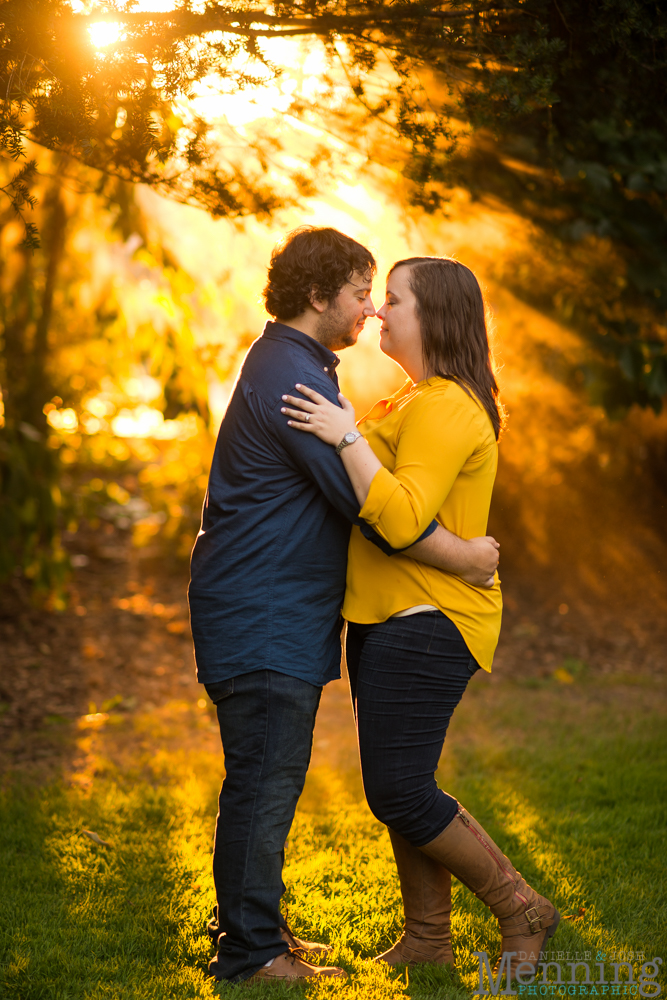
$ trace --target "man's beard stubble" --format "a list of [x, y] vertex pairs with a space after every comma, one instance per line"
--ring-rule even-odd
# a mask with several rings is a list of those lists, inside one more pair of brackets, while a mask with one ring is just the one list
[[330, 304], [320, 317], [316, 329], [316, 340], [332, 351], [343, 349], [356, 344], [356, 326], [350, 331], [349, 326], [349, 320], [345, 319], [342, 311], [338, 305]]

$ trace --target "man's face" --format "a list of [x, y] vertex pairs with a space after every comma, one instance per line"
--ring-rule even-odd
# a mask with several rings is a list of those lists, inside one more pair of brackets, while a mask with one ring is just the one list
[[319, 319], [316, 331], [316, 339], [332, 351], [339, 350], [355, 344], [367, 317], [375, 316], [375, 309], [371, 300], [372, 279], [358, 272], [354, 272], [335, 298], [328, 302]]

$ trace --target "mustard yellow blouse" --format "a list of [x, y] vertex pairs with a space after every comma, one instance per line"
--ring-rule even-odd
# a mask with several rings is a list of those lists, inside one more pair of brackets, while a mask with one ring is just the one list
[[[455, 384], [441, 377], [414, 383], [409, 381], [393, 396], [376, 404], [358, 425], [383, 467], [375, 475], [360, 516], [396, 549], [413, 545], [433, 519], [463, 539], [486, 534], [490, 503], [497, 465], [497, 445], [490, 419], [481, 405]], [[498, 576], [491, 591], [474, 587], [455, 576], [400, 554], [389, 557], [363, 537], [358, 527], [352, 527], [343, 615], [349, 622], [380, 623], [399, 611], [425, 603], [437, 607], [457, 625], [472, 655], [484, 670], [490, 671], [501, 625], [502, 601]]]

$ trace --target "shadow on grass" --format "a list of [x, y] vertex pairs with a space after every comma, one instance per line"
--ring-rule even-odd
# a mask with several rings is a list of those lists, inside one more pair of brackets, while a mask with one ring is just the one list
[[[597, 688], [525, 690], [512, 699], [510, 686], [503, 692], [481, 689], [468, 701], [452, 729], [450, 747], [442, 766], [441, 785], [456, 795], [482, 823], [532, 886], [554, 901], [564, 918], [549, 949], [564, 958], [589, 951], [589, 960], [619, 952], [667, 957], [667, 889], [664, 859], [667, 846], [667, 730], [664, 715], [646, 709], [645, 700], [633, 698], [633, 691], [621, 688], [601, 694]], [[475, 923], [484, 922], [485, 909], [460, 885], [456, 897]], [[658, 690], [654, 708], [662, 704]], [[465, 967], [478, 968], [474, 958]]]
[[[284, 985], [240, 987], [214, 983], [204, 975], [211, 950], [204, 930], [213, 900], [210, 859], [217, 782], [212, 759], [162, 749], [151, 781], [145, 768], [109, 769], [84, 790], [53, 785], [32, 791], [11, 784], [0, 798], [0, 861], [3, 889], [0, 899], [0, 996], [9, 1000], [155, 1000], [194, 997], [283, 997]], [[624, 694], [597, 700], [577, 691], [521, 691], [509, 685], [470, 692], [450, 732], [441, 780], [479, 819], [533, 885], [553, 898], [565, 916], [584, 913], [580, 920], [562, 922], [552, 948], [564, 953], [630, 951], [666, 957], [664, 868], [667, 789], [664, 764], [667, 736], [664, 720], [633, 708]], [[327, 961], [345, 967], [351, 978], [292, 988], [290, 997], [378, 1000], [455, 1000], [476, 991], [478, 976], [473, 951], [497, 952], [500, 937], [490, 913], [460, 883], [455, 885], [453, 933], [457, 972], [430, 966], [394, 970], [368, 960], [400, 936], [403, 911], [389, 840], [362, 800], [359, 778], [322, 767], [311, 772], [288, 844], [285, 876], [290, 922], [298, 935], [331, 943], [333, 950]], [[91, 830], [113, 846], [101, 847], [81, 832]]]
[[[3, 871], [2, 966], [1, 988], [4, 996], [31, 1000], [46, 997], [133, 996], [140, 997], [197, 996], [205, 952], [201, 936], [206, 908], [202, 885], [208, 878], [205, 844], [199, 841], [196, 818], [184, 814], [183, 805], [166, 789], [143, 785], [126, 791], [111, 783], [96, 790], [90, 797], [53, 787], [40, 793], [9, 790], [3, 797], [0, 827], [0, 862]], [[99, 846], [82, 833], [84, 828], [97, 834], [112, 847]]]

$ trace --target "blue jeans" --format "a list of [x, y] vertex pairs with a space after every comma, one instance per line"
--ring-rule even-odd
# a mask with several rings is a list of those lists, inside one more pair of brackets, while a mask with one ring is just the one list
[[438, 788], [434, 774], [437, 769], [450, 719], [478, 665], [470, 653], [456, 625], [440, 611], [421, 613], [376, 624], [348, 624], [346, 651], [352, 698], [357, 724], [363, 784], [369, 806], [376, 817], [415, 846], [420, 847], [435, 839], [453, 819], [457, 810], [457, 801]]
[[220, 932], [217, 955], [208, 968], [218, 978], [240, 983], [269, 961], [289, 948], [281, 936], [280, 900], [285, 888], [282, 877], [285, 844], [303, 786], [310, 759], [315, 718], [322, 689], [299, 679], [269, 670], [259, 670], [205, 687], [216, 706], [225, 758], [225, 776], [220, 794], [215, 839], [213, 866]]

